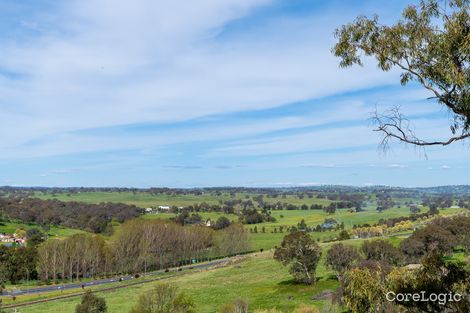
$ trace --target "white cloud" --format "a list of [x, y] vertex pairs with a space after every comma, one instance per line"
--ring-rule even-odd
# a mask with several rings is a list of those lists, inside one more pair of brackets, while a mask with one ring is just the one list
[[[1, 67], [22, 75], [23, 79], [10, 80], [3, 77], [0, 82], [1, 104], [2, 108], [0, 130], [8, 135], [1, 143], [5, 150], [53, 134], [62, 134], [76, 130], [146, 122], [171, 122], [213, 114], [273, 107], [287, 103], [390, 82], [391, 76], [369, 68], [338, 69], [338, 61], [329, 53], [332, 43], [331, 32], [336, 25], [329, 18], [316, 16], [308, 18], [275, 20], [256, 29], [256, 36], [245, 34], [226, 39], [217, 38], [227, 23], [250, 14], [253, 10], [271, 4], [270, 0], [201, 0], [188, 2], [90, 0], [69, 2], [61, 5], [61, 11], [49, 13], [57, 30], [47, 31], [37, 38], [0, 45], [2, 52]], [[76, 150], [90, 151], [108, 143], [79, 141], [69, 145]], [[41, 20], [23, 22], [42, 29]]]
[[67, 174], [72, 172], [72, 169], [56, 169], [58, 170], [53, 170], [52, 173], [57, 174]]
[[392, 169], [403, 169], [408, 168], [408, 165], [402, 164], [390, 164], [386, 165], [387, 168]]
[[347, 127], [304, 132], [300, 134], [279, 136], [271, 138], [247, 141], [215, 149], [208, 154], [211, 156], [236, 155], [240, 156], [245, 155], [251, 156], [276, 154], [285, 153], [298, 153], [308, 151], [321, 151], [330, 149], [345, 148], [352, 148], [375, 143], [377, 141], [366, 126], [355, 126], [353, 127]]
[[[280, 130], [365, 120], [370, 108], [357, 97], [350, 101], [314, 105], [322, 109], [318, 113], [240, 122], [219, 127], [205, 126], [188, 129], [169, 130], [162, 133], [105, 135], [81, 134], [74, 131], [135, 123], [182, 121], [208, 115], [274, 107], [291, 102], [337, 94], [342, 92], [396, 82], [395, 73], [384, 74], [369, 65], [364, 68], [340, 69], [336, 58], [331, 55], [330, 49], [334, 42], [331, 31], [342, 21], [350, 20], [341, 13], [307, 16], [300, 18], [273, 18], [249, 31], [235, 34], [224, 34], [224, 27], [232, 21], [249, 16], [253, 11], [272, 4], [271, 0], [233, 0], [161, 1], [139, 0], [132, 1], [86, 0], [62, 3], [60, 11], [50, 13], [50, 22], [58, 29], [49, 30], [39, 21], [22, 21], [25, 25], [42, 31], [42, 36], [19, 42], [0, 43], [0, 67], [23, 74], [23, 79], [12, 80], [0, 76], [0, 107], [0, 131], [5, 135], [0, 143], [1, 158], [25, 156], [34, 157], [118, 149], [162, 149], [165, 145], [184, 142], [223, 139], [225, 143], [208, 152], [208, 156], [280, 154], [364, 146], [377, 143], [377, 138], [364, 123], [364, 127], [343, 127], [329, 130], [309, 130], [295, 135], [271, 137], [267, 139], [238, 139]], [[409, 114], [434, 113], [436, 109], [417, 102], [427, 95], [423, 92], [408, 89], [405, 94], [377, 94], [380, 107], [403, 102], [417, 101], [406, 109]], [[437, 124], [424, 120], [417, 120], [421, 135], [432, 137], [446, 127], [446, 123]], [[344, 160], [353, 155], [363, 161], [360, 154], [344, 153]], [[326, 164], [322, 159], [317, 164]]]
[[302, 164], [301, 167], [310, 168], [336, 168], [341, 166], [334, 164], [313, 164], [309, 163], [307, 164]]

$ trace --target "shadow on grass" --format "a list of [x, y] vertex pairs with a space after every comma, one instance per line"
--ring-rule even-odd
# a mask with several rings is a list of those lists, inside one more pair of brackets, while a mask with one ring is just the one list
[[298, 282], [293, 279], [288, 279], [290, 280], [285, 280], [278, 283], [277, 285], [280, 286], [292, 286], [305, 285], [303, 284]]
[[320, 282], [324, 281], [329, 281], [338, 282], [337, 276], [333, 274], [328, 274], [328, 275], [316, 277], [315, 283], [314, 283], [310, 285], [300, 282], [298, 282], [294, 279], [293, 278], [291, 279], [285, 280], [278, 283], [279, 286], [312, 286], [316, 285]]
[[284, 280], [276, 284], [276, 291], [279, 293], [284, 294], [288, 296], [293, 295], [299, 296], [302, 293], [304, 298], [307, 294], [309, 298], [322, 292], [326, 290], [336, 290], [339, 284], [338, 281], [334, 275], [327, 275], [318, 277], [315, 283], [310, 285], [305, 284], [297, 282], [293, 279]]

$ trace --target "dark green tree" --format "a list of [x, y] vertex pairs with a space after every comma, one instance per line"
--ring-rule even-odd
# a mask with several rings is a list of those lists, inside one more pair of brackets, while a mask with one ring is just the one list
[[392, 245], [389, 241], [383, 240], [372, 240], [370, 241], [366, 240], [361, 247], [361, 250], [366, 260], [371, 260], [381, 262], [385, 262], [391, 265], [398, 265], [402, 260], [402, 255], [399, 249]]
[[432, 221], [434, 222], [432, 223], [448, 231], [457, 238], [457, 244], [462, 246], [462, 247], [467, 253], [470, 249], [470, 216], [457, 216], [452, 218], [438, 218]]
[[435, 224], [430, 224], [424, 228], [417, 230], [409, 237], [404, 240], [400, 243], [400, 248], [410, 262], [414, 262], [418, 261], [427, 254], [433, 251], [437, 251], [442, 254], [449, 254], [458, 242], [458, 238], [449, 231]]
[[304, 219], [302, 219], [297, 225], [299, 230], [305, 230], [307, 229], [307, 225]]
[[98, 297], [97, 296], [93, 294], [91, 290], [87, 290], [81, 299], [81, 303], [76, 306], [75, 313], [103, 313], [107, 312], [107, 306], [105, 301], [104, 298]]
[[222, 216], [218, 218], [213, 228], [219, 230], [217, 229], [222, 229], [227, 227], [230, 226], [231, 222], [227, 217], [223, 216]]
[[346, 240], [350, 239], [350, 235], [349, 234], [346, 230], [342, 230], [338, 235], [338, 240]]
[[327, 266], [335, 272], [340, 281], [343, 274], [346, 270], [351, 269], [361, 258], [361, 257], [356, 248], [340, 243], [336, 243], [329, 249], [327, 253], [325, 262]]
[[296, 281], [307, 284], [311, 284], [315, 282], [315, 273], [321, 254], [321, 248], [306, 232], [296, 231], [285, 236], [280, 247], [276, 248], [274, 255], [274, 258], [279, 261], [285, 266], [290, 265], [290, 272], [294, 277]]
[[36, 246], [45, 241], [46, 237], [46, 236], [43, 232], [36, 228], [32, 228], [28, 230], [27, 229], [26, 236], [28, 246]]

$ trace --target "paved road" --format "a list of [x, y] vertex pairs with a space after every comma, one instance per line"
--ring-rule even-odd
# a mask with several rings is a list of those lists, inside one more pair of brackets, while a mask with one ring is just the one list
[[[47, 292], [64, 290], [75, 289], [83, 287], [88, 287], [113, 283], [117, 282], [121, 279], [121, 282], [128, 281], [135, 279], [135, 277], [131, 275], [127, 276], [122, 276], [85, 282], [69, 283], [61, 285], [54, 285], [38, 287], [26, 289], [14, 289], [4, 290], [2, 296], [15, 296], [31, 294], [37, 294]], [[225, 259], [216, 260], [204, 263], [196, 264], [189, 266], [182, 267], [183, 270], [188, 269], [202, 269], [206, 268], [223, 263], [231, 258], [223, 258]], [[147, 273], [145, 277], [161, 274], [165, 271], [161, 270]], [[177, 272], [179, 268], [173, 268], [169, 270], [172, 272]]]

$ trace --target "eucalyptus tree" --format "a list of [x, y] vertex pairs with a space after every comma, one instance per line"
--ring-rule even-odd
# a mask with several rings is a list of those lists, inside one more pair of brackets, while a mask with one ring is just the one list
[[403, 86], [411, 82], [417, 83], [429, 92], [429, 98], [447, 109], [452, 117], [449, 127], [451, 131], [444, 140], [425, 140], [417, 136], [410, 122], [401, 112], [399, 106], [395, 106], [386, 112], [375, 112], [372, 119], [376, 126], [375, 130], [383, 135], [381, 144], [384, 149], [388, 147], [391, 140], [422, 147], [437, 145], [444, 146], [470, 137], [470, 0], [421, 0], [418, 5], [411, 5], [405, 8], [401, 19], [392, 25], [382, 25], [377, 15], [370, 17], [360, 16], [353, 22], [342, 26], [335, 31], [337, 42], [332, 51], [339, 58], [341, 67], [348, 67], [354, 65], [362, 65], [365, 57], [375, 58], [378, 66], [382, 71], [398, 70], [401, 74], [400, 81]]
[[321, 248], [307, 233], [300, 231], [296, 231], [285, 236], [280, 246], [275, 251], [274, 258], [279, 261], [285, 266], [289, 265], [290, 266], [289, 270], [297, 282], [308, 284], [312, 284], [316, 281], [315, 274], [316, 268], [319, 262], [321, 254]]

